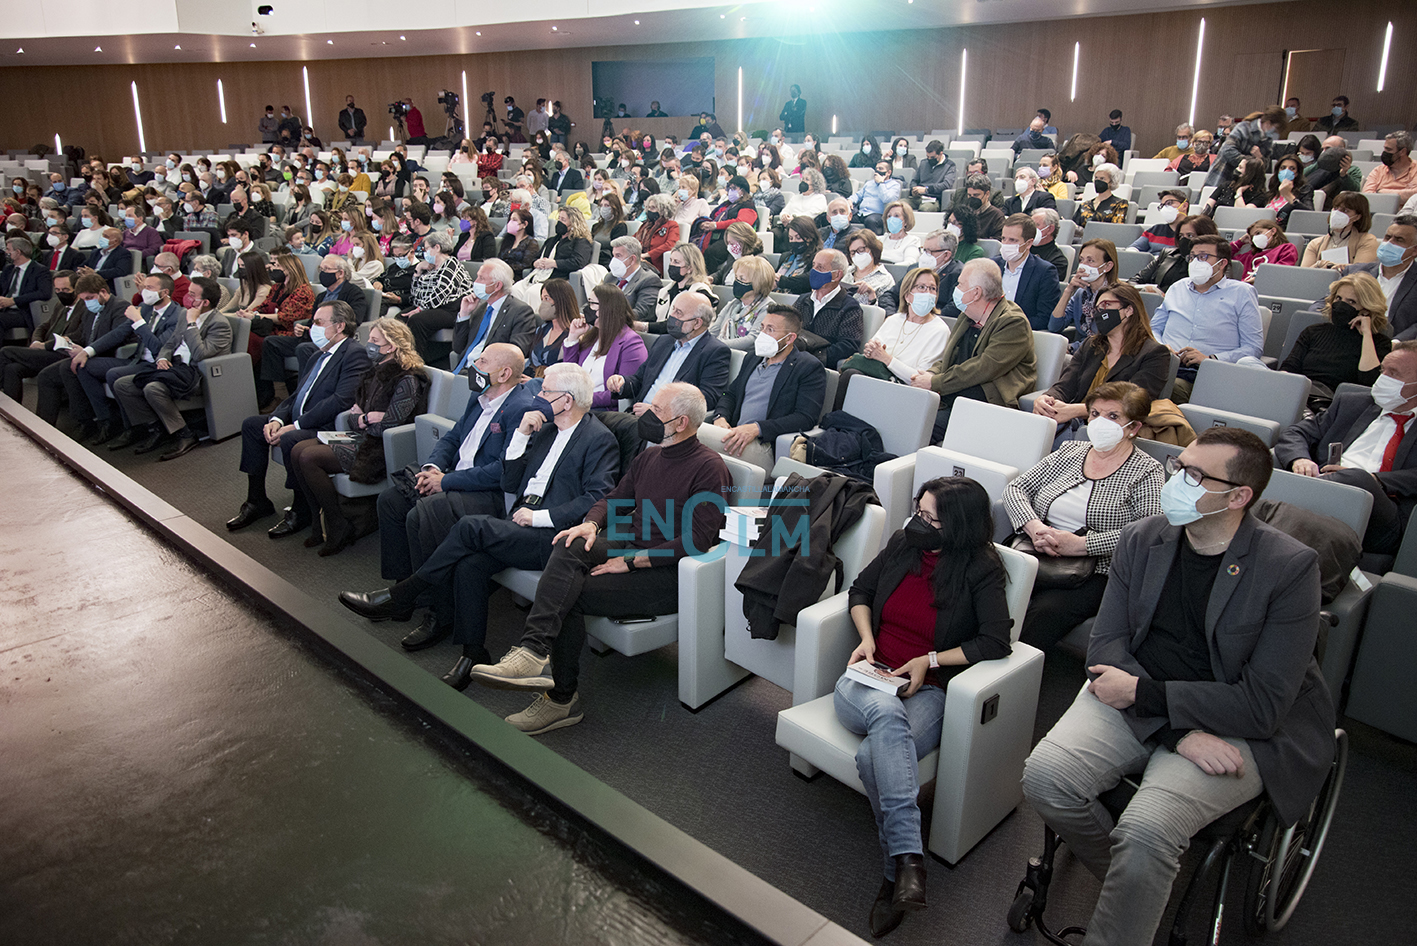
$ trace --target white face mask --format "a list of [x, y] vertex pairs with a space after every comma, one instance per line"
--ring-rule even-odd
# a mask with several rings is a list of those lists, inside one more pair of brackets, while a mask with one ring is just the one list
[[922, 316], [929, 312], [935, 307], [937, 299], [934, 293], [923, 291], [919, 291], [912, 294], [910, 301], [910, 306], [911, 312], [917, 316]]
[[1188, 275], [1193, 285], [1200, 286], [1210, 281], [1214, 275], [1214, 265], [1209, 262], [1197, 259], [1190, 262], [1188, 268]]
[[759, 356], [763, 358], [770, 358], [774, 356], [779, 352], [780, 346], [779, 340], [766, 334], [766, 332], [760, 332], [755, 339], [754, 352]]
[[918, 257], [917, 264], [919, 268], [934, 270], [937, 266], [937, 262], [934, 256], [927, 252], [922, 251]]
[[1012, 263], [1022, 254], [1022, 247], [1017, 244], [1001, 244], [999, 250], [1001, 258], [1007, 263]]
[[612, 257], [608, 267], [611, 274], [617, 279], [624, 278], [627, 271], [626, 263], [621, 259], [617, 257]]
[[946, 226], [946, 232], [952, 235], [957, 239], [961, 237], [962, 233], [961, 228], [956, 224], [952, 223]]
[[356, 258], [363, 258], [365, 254], [365, 249], [361, 246], [356, 246], [351, 248], [351, 254]]
[[1398, 379], [1382, 373], [1372, 385], [1371, 392], [1374, 402], [1385, 412], [1395, 411], [1404, 404], [1410, 395], [1404, 394], [1405, 384]]
[[1099, 166], [1105, 162], [1105, 156], [1100, 153], [1093, 155], [1092, 162], [1093, 166], [1095, 167]]
[[1095, 447], [1104, 452], [1109, 451], [1121, 443], [1125, 436], [1125, 428], [1109, 418], [1100, 416], [1090, 420], [1087, 426], [1089, 439]]
[[1348, 227], [1352, 223], [1352, 218], [1347, 214], [1340, 210], [1331, 210], [1329, 217], [1329, 229], [1333, 232], [1338, 232]]
[[1166, 205], [1158, 209], [1157, 219], [1163, 224], [1170, 224], [1178, 217], [1179, 211], [1174, 206]]
[[47, 237], [47, 242], [50, 247], [56, 248], [60, 245], [61, 241], [59, 236], [54, 234], [49, 234]]
[[145, 305], [152, 306], [156, 305], [160, 299], [160, 294], [156, 291], [148, 289], [144, 289], [141, 294], [142, 301]]
[[241, 238], [237, 236], [228, 237], [228, 245], [234, 249], [239, 249], [243, 246]]
[[1084, 263], [1079, 263], [1077, 269], [1079, 275], [1087, 282], [1092, 282], [1096, 280], [1101, 276], [1101, 272], [1098, 267]]
[[872, 258], [869, 253], [859, 253], [853, 254], [852, 261], [855, 267], [859, 271], [869, 268], [872, 264]]
[[1268, 231], [1263, 231], [1253, 236], [1251, 241], [1256, 250], [1263, 251], [1269, 247], [1270, 243], [1270, 236]]
[[1030, 189], [1032, 182], [1027, 178], [1020, 177], [1015, 179], [1016, 194], [1023, 194]]
[[739, 259], [742, 255], [742, 250], [741, 245], [730, 244], [726, 244], [726, 247], [729, 254], [734, 260]]
[[849, 216], [842, 214], [838, 214], [830, 217], [829, 222], [833, 230], [839, 231], [845, 229], [849, 223]]

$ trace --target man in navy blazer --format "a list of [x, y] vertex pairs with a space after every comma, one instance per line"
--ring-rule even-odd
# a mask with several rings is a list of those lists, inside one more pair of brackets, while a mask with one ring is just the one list
[[992, 260], [1000, 267], [1006, 299], [1021, 307], [1034, 330], [1045, 330], [1061, 295], [1061, 290], [1056, 269], [1052, 264], [1034, 256], [1030, 251], [1037, 232], [1036, 226], [1031, 216], [1025, 213], [1015, 213], [1004, 221], [1000, 243], [1000, 255]]
[[585, 181], [580, 171], [572, 166], [572, 161], [569, 152], [562, 150], [555, 153], [556, 169], [549, 175], [548, 180], [551, 190], [558, 192], [568, 189], [580, 190], [585, 188]]
[[397, 581], [405, 580], [428, 558], [462, 517], [475, 515], [504, 516], [505, 500], [500, 486], [506, 441], [531, 405], [533, 394], [521, 383], [524, 360], [520, 347], [509, 343], [488, 344], [468, 370], [468, 383], [477, 396], [470, 399], [462, 417], [451, 430], [438, 439], [426, 461], [418, 469], [408, 468], [377, 499], [381, 541], [381, 575]]
[[796, 308], [772, 304], [765, 314], [754, 353], [746, 357], [735, 379], [707, 419], [717, 428], [724, 428], [723, 451], [769, 471], [774, 464], [774, 445], [779, 434], [810, 430], [819, 420], [825, 396], [826, 370], [819, 360], [793, 346], [802, 329], [802, 317]]
[[412, 577], [384, 591], [367, 594], [344, 592], [339, 599], [354, 611], [372, 619], [403, 616], [422, 595], [431, 594], [434, 602], [431, 616], [400, 642], [408, 651], [431, 646], [451, 633], [463, 652], [444, 680], [459, 690], [467, 686], [472, 665], [491, 662], [485, 643], [489, 596], [496, 587], [491, 576], [506, 568], [540, 570], [548, 563], [555, 533], [581, 523], [591, 507], [615, 485], [619, 459], [617, 440], [591, 411], [592, 386], [589, 374], [574, 362], [548, 366], [542, 391], [509, 439], [500, 487], [514, 499], [510, 518], [463, 516]]
[[62, 396], [67, 395], [70, 418], [82, 427], [75, 439], [86, 440], [96, 433], [97, 427], [89, 402], [78, 379], [78, 374], [91, 358], [109, 356], [131, 336], [132, 329], [125, 315], [126, 301], [112, 294], [107, 283], [94, 273], [78, 276], [74, 286], [79, 305], [84, 308], [82, 328], [78, 338], [69, 338], [68, 361], [49, 364], [37, 374], [38, 391], [37, 415], [51, 425], [56, 423]]
[[[1342, 386], [1326, 411], [1285, 429], [1273, 449], [1279, 466], [1298, 474], [1329, 479], [1363, 489], [1373, 495], [1373, 505], [1363, 543], [1364, 551], [1381, 555], [1395, 555], [1407, 524], [1417, 506], [1417, 340], [1397, 341], [1382, 362], [1380, 378], [1371, 390], [1351, 390]], [[1342, 455], [1338, 465], [1329, 465], [1328, 452], [1332, 444], [1342, 445]]]
[[0, 326], [6, 329], [20, 327], [32, 332], [34, 327], [30, 309], [31, 302], [48, 300], [53, 294], [51, 273], [44, 265], [34, 259], [35, 249], [28, 239], [23, 237], [12, 237], [6, 241], [5, 250], [9, 262], [0, 273]]
[[[362, 377], [371, 365], [368, 355], [355, 337], [358, 323], [352, 308], [342, 301], [323, 303], [315, 312], [309, 336], [319, 346], [317, 355], [306, 365], [292, 394], [279, 404], [270, 415], [254, 415], [245, 419], [242, 426], [242, 455], [239, 469], [248, 476], [248, 496], [237, 516], [225, 523], [229, 531], [238, 531], [276, 511], [264, 488], [272, 446], [279, 446], [285, 459], [296, 442], [317, 436], [321, 430], [334, 430], [336, 417], [352, 406]], [[286, 488], [294, 490], [294, 500], [284, 519], [269, 531], [273, 538], [280, 538], [308, 528], [313, 516], [302, 495], [295, 487], [287, 464]]]
[[635, 237], [625, 236], [611, 240], [612, 262], [603, 283], [615, 285], [625, 294], [635, 314], [636, 321], [653, 321], [662, 281], [659, 273], [642, 260], [643, 248]]
[[91, 252], [85, 267], [80, 272], [93, 271], [108, 282], [111, 288], [116, 289], [116, 281], [118, 277], [132, 274], [133, 262], [131, 252], [122, 245], [122, 233], [116, 228], [109, 227], [103, 231], [102, 238], [106, 243], [102, 243]]
[[658, 388], [678, 380], [699, 387], [711, 412], [728, 384], [730, 368], [730, 352], [726, 345], [707, 331], [714, 317], [714, 305], [701, 293], [679, 293], [668, 314], [670, 334], [658, 336], [636, 373], [628, 378], [616, 374], [605, 380], [607, 389], [632, 402], [632, 414], [637, 417], [646, 410]]
[[[130, 426], [126, 417], [119, 411], [120, 424], [113, 424], [113, 405], [105, 387], [114, 392], [119, 378], [134, 374], [145, 364], [155, 364], [162, 348], [180, 325], [186, 322], [186, 310], [172, 296], [173, 280], [164, 273], [145, 276], [141, 283], [144, 300], [141, 306], [128, 305], [125, 315], [137, 342], [137, 350], [129, 358], [99, 357], [90, 359], [77, 375], [81, 386], [90, 403], [99, 428], [90, 445], [95, 446], [111, 441]], [[131, 433], [109, 448], [116, 450], [135, 444], [135, 437]]]

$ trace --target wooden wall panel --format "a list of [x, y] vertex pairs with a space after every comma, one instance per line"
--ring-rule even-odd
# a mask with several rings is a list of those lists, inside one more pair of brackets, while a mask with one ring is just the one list
[[[1351, 112], [1366, 124], [1412, 123], [1417, 116], [1417, 87], [1410, 52], [1417, 37], [1417, 4], [1354, 0], [1337, 7], [1325, 0], [912, 32], [830, 34], [809, 39], [769, 38], [716, 42], [525, 51], [476, 55], [337, 60], [308, 63], [315, 129], [328, 142], [336, 137], [336, 115], [349, 92], [366, 112], [375, 139], [386, 135], [388, 101], [411, 94], [435, 135], [444, 121], [434, 98], [441, 87], [460, 91], [460, 72], [467, 70], [469, 99], [463, 111], [473, 129], [481, 127], [481, 92], [495, 90], [498, 110], [509, 92], [528, 111], [537, 96], [560, 98], [577, 125], [575, 138], [598, 138], [601, 122], [591, 117], [591, 63], [595, 60], [715, 56], [716, 111], [725, 130], [736, 124], [737, 69], [744, 66], [744, 128], [772, 128], [791, 83], [803, 86], [810, 129], [825, 134], [835, 113], [843, 134], [886, 128], [930, 129], [957, 125], [960, 49], [970, 50], [965, 122], [970, 127], [1021, 127], [1039, 106], [1048, 106], [1063, 133], [1101, 130], [1111, 108], [1121, 108], [1145, 151], [1160, 150], [1188, 111], [1197, 24], [1204, 14], [1208, 25], [1196, 122], [1211, 127], [1222, 110], [1243, 113], [1273, 102], [1279, 63], [1284, 50], [1347, 47], [1341, 71], [1304, 111], [1322, 115], [1333, 92], [1351, 96]], [[304, 109], [300, 62], [0, 68], [0, 100], [6, 101], [8, 121], [0, 128], [0, 148], [24, 148], [60, 136], [106, 157], [120, 157], [138, 146], [128, 82], [140, 83], [148, 147], [186, 150], [254, 140], [256, 123], [266, 103]], [[1390, 18], [1396, 27], [1386, 93], [1374, 92], [1382, 32]], [[1074, 42], [1082, 49], [1076, 101], [1068, 101]], [[225, 81], [228, 125], [218, 119], [216, 79]], [[682, 118], [668, 124], [683, 136], [691, 123]]]

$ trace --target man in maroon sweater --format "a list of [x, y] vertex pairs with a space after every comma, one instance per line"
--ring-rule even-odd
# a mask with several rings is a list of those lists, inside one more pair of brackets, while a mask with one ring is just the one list
[[506, 720], [531, 736], [576, 724], [583, 719], [577, 691], [580, 652], [586, 638], [584, 615], [617, 616], [676, 613], [678, 609], [678, 559], [711, 549], [723, 527], [731, 480], [721, 456], [698, 440], [697, 433], [708, 411], [702, 393], [691, 384], [676, 382], [663, 386], [639, 421], [640, 437], [661, 447], [642, 452], [616, 487], [590, 509], [582, 523], [557, 534], [520, 642], [496, 664], [474, 665], [470, 679], [495, 688], [543, 691], [528, 708]]

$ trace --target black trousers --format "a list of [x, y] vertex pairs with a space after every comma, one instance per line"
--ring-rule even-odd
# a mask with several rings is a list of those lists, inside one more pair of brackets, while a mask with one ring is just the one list
[[1383, 488], [1376, 478], [1365, 470], [1348, 468], [1324, 474], [1322, 478], [1364, 489], [1373, 496], [1373, 504], [1365, 534], [1362, 538], [1362, 550], [1374, 554], [1395, 555], [1402, 541], [1405, 519], [1398, 504]]
[[1107, 586], [1107, 576], [1095, 574], [1076, 589], [1036, 589], [1031, 596], [1020, 638], [1024, 642], [1043, 650], [1049, 649], [1079, 624], [1097, 614]]
[[452, 347], [451, 343], [434, 341], [433, 337], [439, 330], [455, 328], [460, 302], [455, 300], [452, 304], [443, 307], [426, 309], [411, 316], [408, 320], [408, 325], [414, 336], [416, 350], [428, 365], [441, 366], [447, 363]]
[[450, 491], [412, 499], [395, 485], [378, 494], [377, 504], [381, 547], [381, 576], [394, 581], [405, 580], [424, 564], [465, 516], [480, 516], [502, 517], [505, 509], [505, 498], [501, 491]]
[[975, 385], [951, 395], [943, 395], [931, 435], [931, 444], [939, 445], [942, 441], [948, 425], [951, 410], [956, 399], [963, 398], [984, 401], [989, 399], [981, 386]]
[[61, 405], [67, 397], [70, 418], [76, 423], [87, 426], [96, 423], [92, 407], [77, 374], [70, 370], [70, 362], [67, 358], [62, 362], [51, 363], [40, 370], [36, 376], [38, 387], [37, 415], [51, 425], [56, 424]]
[[[266, 404], [274, 395], [274, 382], [280, 381], [286, 383], [292, 394], [294, 390], [293, 380], [306, 365], [317, 349], [307, 336], [272, 336], [265, 337], [261, 346], [261, 359], [256, 368], [256, 385], [258, 406]], [[298, 366], [294, 373], [285, 367], [286, 358], [294, 356], [297, 360]]]
[[7, 329], [20, 327], [25, 328], [27, 332], [33, 332], [34, 327], [29, 307], [25, 306], [24, 308], [11, 307], [0, 309], [0, 328]]
[[608, 543], [599, 535], [589, 552], [581, 541], [556, 546], [548, 559], [522, 636], [522, 644], [542, 656], [551, 656], [554, 685], [550, 696], [561, 704], [570, 700], [577, 690], [580, 653], [586, 640], [585, 615], [617, 617], [645, 614], [678, 613], [677, 562], [667, 561], [640, 570], [631, 565], [630, 572], [591, 576], [591, 569], [608, 561]]
[[[266, 441], [262, 431], [270, 418], [266, 415], [253, 415], [244, 420], [242, 426], [242, 452], [239, 468], [240, 472], [257, 477], [263, 482], [269, 467], [271, 446]], [[300, 441], [317, 437], [318, 431], [295, 429], [281, 435], [278, 444], [282, 451], [286, 472], [285, 487], [294, 490], [296, 486], [291, 456], [294, 445]]]
[[446, 538], [418, 570], [417, 576], [435, 585], [434, 609], [440, 625], [453, 624], [453, 642], [464, 646], [464, 653], [480, 663], [492, 662], [485, 646], [489, 599], [496, 587], [491, 576], [506, 568], [543, 569], [552, 555], [551, 543], [557, 529], [524, 527], [505, 519], [471, 515], [458, 520]]
[[66, 352], [55, 352], [51, 350], [25, 347], [6, 347], [0, 350], [0, 383], [3, 387], [3, 393], [19, 403], [22, 399], [24, 379], [38, 375], [41, 370], [50, 365], [69, 360]]

